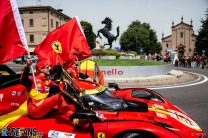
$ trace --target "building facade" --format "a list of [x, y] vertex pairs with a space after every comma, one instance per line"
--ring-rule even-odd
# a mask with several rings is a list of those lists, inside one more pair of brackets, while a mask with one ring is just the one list
[[180, 23], [176, 25], [175, 26], [173, 21], [172, 24], [172, 34], [168, 36], [164, 37], [164, 34], [162, 34], [162, 55], [166, 55], [167, 53], [169, 54], [173, 53], [177, 53], [179, 57], [184, 56], [192, 56], [194, 53], [195, 46], [196, 36], [194, 33], [193, 28], [192, 21], [191, 19], [190, 24], [187, 24], [183, 22], [183, 16]]
[[19, 7], [20, 14], [22, 21], [24, 29], [30, 52], [33, 52], [36, 46], [42, 42], [47, 35], [47, 34], [65, 23], [69, 20], [70, 20], [70, 17], [62, 13], [62, 10], [60, 9], [57, 10], [49, 6], [31, 6], [27, 7]]

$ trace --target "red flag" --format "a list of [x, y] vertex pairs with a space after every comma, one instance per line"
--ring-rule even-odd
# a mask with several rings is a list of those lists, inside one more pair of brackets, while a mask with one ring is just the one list
[[49, 64], [54, 65], [58, 64], [58, 63], [62, 64], [69, 60], [72, 56], [73, 55], [77, 55], [78, 59], [81, 60], [91, 56], [90, 48], [85, 37], [82, 29], [76, 16], [69, 21], [60, 27], [53, 31], [49, 33], [45, 39], [41, 44], [37, 46], [34, 52], [35, 52], [40, 60], [44, 60], [48, 61]]
[[23, 27], [21, 21], [18, 8], [15, 0], [0, 0], [0, 64], [1, 64], [14, 59], [25, 54], [28, 48], [27, 47], [26, 40]]

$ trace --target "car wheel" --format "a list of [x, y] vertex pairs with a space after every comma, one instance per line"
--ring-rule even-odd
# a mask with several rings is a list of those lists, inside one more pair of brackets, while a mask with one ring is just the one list
[[130, 132], [125, 134], [121, 137], [124, 138], [144, 138], [146, 137], [142, 136], [142, 134], [138, 132]]

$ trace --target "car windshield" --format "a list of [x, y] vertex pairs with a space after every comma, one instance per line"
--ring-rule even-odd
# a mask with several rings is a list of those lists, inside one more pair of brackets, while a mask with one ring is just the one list
[[106, 88], [104, 91], [94, 94], [85, 95], [84, 98], [85, 96], [85, 101], [89, 107], [90, 108], [96, 110], [110, 110], [117, 111], [125, 109], [127, 106], [123, 100], [118, 97], [118, 96], [111, 92]]
[[89, 108], [89, 109], [100, 110], [109, 110], [118, 111], [126, 109], [127, 106], [123, 100], [119, 97], [113, 93], [111, 92], [106, 88], [102, 89], [103, 90], [98, 91], [95, 89], [93, 89], [97, 92], [93, 94], [86, 94], [86, 93], [81, 97], [79, 96], [82, 91], [76, 83], [71, 78], [67, 72], [63, 69], [62, 76], [63, 82], [65, 82], [65, 86], [64, 89], [72, 99], [77, 99], [78, 104], [83, 105]]

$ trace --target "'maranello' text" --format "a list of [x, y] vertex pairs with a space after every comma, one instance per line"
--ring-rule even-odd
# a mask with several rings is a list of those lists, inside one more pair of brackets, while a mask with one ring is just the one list
[[122, 70], [112, 69], [110, 70], [102, 70], [102, 73], [105, 75], [111, 75], [109, 76], [117, 75], [121, 75], [119, 76], [123, 75], [123, 71]]

